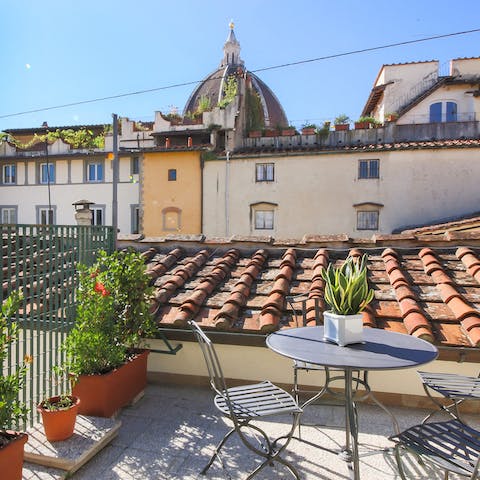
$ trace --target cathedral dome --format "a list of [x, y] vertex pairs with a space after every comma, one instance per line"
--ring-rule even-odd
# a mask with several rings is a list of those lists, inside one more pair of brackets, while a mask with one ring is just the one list
[[231, 23], [229, 35], [224, 46], [224, 56], [218, 69], [213, 72], [204, 79], [193, 92], [187, 102], [183, 114], [192, 113], [198, 110], [199, 104], [207, 98], [209, 103], [212, 108], [218, 105], [224, 96], [225, 86], [229, 78], [232, 77], [245, 80], [246, 88], [250, 89], [250, 93], [254, 93], [255, 97], [258, 101], [260, 114], [262, 118], [256, 120], [256, 123], [266, 127], [288, 126], [288, 121], [284, 111], [278, 99], [272, 91], [259, 77], [245, 69], [244, 62], [240, 57], [240, 45], [235, 36], [233, 23]]

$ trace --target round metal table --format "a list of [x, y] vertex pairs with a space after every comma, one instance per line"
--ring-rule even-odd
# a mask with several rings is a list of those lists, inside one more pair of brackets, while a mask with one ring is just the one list
[[[416, 367], [434, 360], [439, 355], [436, 347], [427, 342], [412, 336], [373, 328], [363, 328], [364, 343], [350, 345], [342, 347], [323, 339], [323, 326], [308, 327], [287, 329], [275, 332], [268, 336], [266, 342], [268, 347], [275, 352], [298, 361], [319, 365], [328, 368], [340, 369], [344, 371], [345, 387], [346, 435], [346, 444], [343, 450], [343, 458], [348, 461], [353, 468], [351, 471], [353, 480], [359, 480], [358, 431], [357, 419], [353, 397], [353, 371], [391, 370]], [[392, 414], [372, 395], [367, 380], [363, 384], [375, 402], [394, 418]], [[359, 379], [354, 379], [357, 384]]]

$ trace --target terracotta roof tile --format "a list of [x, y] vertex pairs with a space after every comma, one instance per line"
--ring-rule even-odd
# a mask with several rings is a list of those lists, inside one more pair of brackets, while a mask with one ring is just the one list
[[[445, 236], [442, 242], [416, 244], [412, 237], [402, 237], [407, 246], [397, 237], [358, 243], [347, 237], [307, 236], [308, 241], [295, 246], [279, 247], [248, 239], [230, 240], [222, 246], [218, 244], [207, 247], [207, 243], [182, 241], [180, 249], [177, 241], [165, 241], [152, 245], [138, 242], [143, 249], [148, 271], [155, 286], [155, 297], [152, 305], [160, 325], [184, 327], [187, 319], [192, 318], [209, 328], [224, 331], [264, 334], [277, 329], [295, 325], [290, 308], [286, 301], [287, 295], [304, 294], [306, 299], [303, 323], [308, 324], [322, 324], [325, 307], [324, 286], [321, 271], [331, 262], [340, 265], [351, 253], [359, 257], [365, 251], [368, 256], [368, 280], [375, 293], [375, 299], [363, 313], [364, 326], [410, 334], [441, 345], [469, 348], [480, 344], [480, 242], [468, 241], [468, 246], [451, 245]], [[302, 317], [301, 307], [295, 305], [296, 312]]]

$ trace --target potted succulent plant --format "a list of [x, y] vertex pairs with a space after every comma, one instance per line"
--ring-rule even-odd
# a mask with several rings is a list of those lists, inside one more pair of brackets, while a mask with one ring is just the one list
[[330, 264], [327, 269], [322, 270], [322, 276], [325, 282], [325, 301], [331, 309], [324, 312], [324, 338], [341, 346], [362, 342], [363, 322], [361, 311], [370, 303], [374, 296], [374, 292], [368, 285], [366, 262], [368, 257], [364, 255], [361, 259], [350, 257], [338, 268]]
[[334, 119], [334, 123], [335, 129], [336, 131], [345, 130], [349, 130], [350, 118], [345, 114], [341, 114]]
[[41, 413], [45, 434], [48, 441], [60, 441], [68, 439], [73, 435], [80, 401], [78, 397], [64, 394], [50, 397], [42, 401], [37, 407], [37, 411]]
[[0, 365], [4, 374], [0, 377], [0, 474], [2, 480], [21, 480], [24, 452], [24, 446], [28, 439], [27, 434], [13, 431], [21, 421], [25, 421], [28, 411], [26, 405], [18, 401], [18, 394], [25, 381], [27, 364], [31, 362], [31, 358], [26, 356], [23, 363], [12, 373], [5, 374], [5, 363], [9, 354], [8, 345], [16, 341], [17, 324], [11, 320], [20, 305], [22, 298], [20, 293], [14, 292], [4, 301], [0, 311]]
[[67, 357], [66, 368], [73, 379], [72, 394], [80, 398], [79, 414], [110, 417], [120, 408], [129, 404], [146, 387], [146, 374], [148, 351], [140, 348], [144, 343], [144, 338], [152, 334], [155, 330], [152, 316], [149, 310], [152, 289], [149, 285], [150, 279], [145, 272], [145, 262], [139, 253], [131, 251], [117, 251], [110, 255], [100, 251], [96, 263], [90, 267], [79, 265], [79, 286], [77, 294], [77, 309], [76, 324], [66, 339], [65, 346]]

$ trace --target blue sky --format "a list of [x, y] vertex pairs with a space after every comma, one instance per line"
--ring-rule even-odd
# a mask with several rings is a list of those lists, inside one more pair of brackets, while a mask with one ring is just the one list
[[[233, 19], [246, 68], [250, 70], [433, 36], [480, 28], [480, 2], [476, 0], [425, 0], [390, 2], [345, 0], [338, 2], [319, 0], [242, 0], [237, 2], [221, 0], [136, 0], [81, 0], [0, 0], [0, 43], [2, 50], [2, 67], [0, 71], [0, 117], [20, 112], [199, 80], [217, 68], [222, 56], [222, 48], [228, 34], [228, 23]], [[381, 64], [437, 59], [445, 71], [451, 58], [480, 56], [480, 32], [337, 58], [257, 73], [279, 98], [291, 122], [299, 126], [307, 120], [319, 123], [345, 112], [354, 120], [359, 117]], [[194, 85], [95, 103], [22, 115], [0, 118], [0, 130], [9, 128], [38, 127], [46, 120], [50, 126], [110, 123], [112, 113], [144, 121], [153, 120], [155, 110], [168, 112], [172, 105], [182, 110]]]

